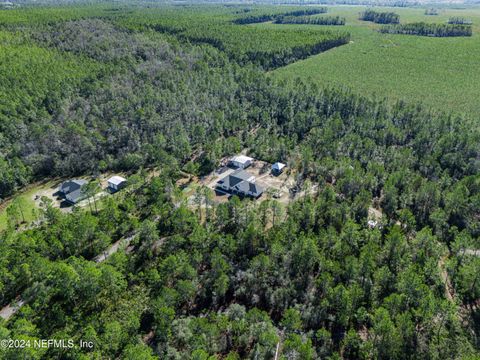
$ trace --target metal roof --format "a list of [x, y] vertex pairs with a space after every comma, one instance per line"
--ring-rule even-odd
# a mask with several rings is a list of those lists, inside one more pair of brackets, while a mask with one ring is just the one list
[[115, 175], [108, 179], [108, 183], [110, 183], [114, 185], [119, 185], [126, 181], [126, 179], [120, 176]]
[[248, 162], [249, 161], [253, 161], [253, 158], [243, 155], [239, 155], [234, 157], [230, 160], [232, 161], [244, 164]]

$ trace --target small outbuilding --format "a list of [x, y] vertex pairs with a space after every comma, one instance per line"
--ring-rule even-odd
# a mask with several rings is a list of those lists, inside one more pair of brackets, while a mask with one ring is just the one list
[[71, 204], [75, 204], [86, 197], [84, 190], [84, 186], [87, 184], [87, 180], [77, 179], [72, 179], [74, 180], [69, 180], [62, 183], [59, 189], [59, 193]]
[[108, 184], [108, 188], [113, 192], [117, 191], [121, 189], [126, 186], [127, 182], [128, 181], [124, 178], [116, 175], [117, 176], [113, 176], [107, 180]]
[[376, 228], [378, 225], [378, 221], [374, 220], [368, 220], [367, 224], [370, 229]]
[[281, 174], [286, 166], [286, 165], [280, 162], [277, 162], [272, 165], [271, 170], [274, 176], [275, 174], [276, 176]]
[[251, 165], [254, 159], [250, 157], [243, 155], [239, 155], [234, 157], [229, 161], [229, 165], [235, 167], [235, 168], [244, 169]]

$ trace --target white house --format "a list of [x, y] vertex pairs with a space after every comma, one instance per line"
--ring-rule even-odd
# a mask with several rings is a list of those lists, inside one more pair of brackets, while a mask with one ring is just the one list
[[229, 163], [230, 165], [235, 167], [237, 168], [244, 169], [251, 165], [254, 159], [250, 157], [244, 155], [240, 155], [232, 158]]
[[107, 180], [108, 182], [108, 188], [113, 191], [117, 191], [124, 187], [127, 183], [127, 180], [124, 178], [120, 176], [113, 176]]
[[274, 175], [278, 175], [282, 173], [284, 168], [287, 166], [283, 163], [277, 162], [273, 164], [271, 168], [272, 172]]

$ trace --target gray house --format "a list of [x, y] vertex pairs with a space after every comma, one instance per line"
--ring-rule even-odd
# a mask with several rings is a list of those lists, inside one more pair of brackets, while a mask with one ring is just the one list
[[65, 199], [72, 204], [75, 204], [86, 197], [83, 188], [87, 183], [87, 180], [75, 179], [73, 180], [69, 180], [62, 183], [59, 189], [59, 193], [64, 196]]
[[256, 198], [260, 197], [263, 193], [264, 189], [259, 185], [255, 183], [255, 177], [247, 172], [243, 170], [239, 169], [222, 179], [217, 182], [217, 188], [221, 189], [225, 191], [236, 195], [245, 196]]

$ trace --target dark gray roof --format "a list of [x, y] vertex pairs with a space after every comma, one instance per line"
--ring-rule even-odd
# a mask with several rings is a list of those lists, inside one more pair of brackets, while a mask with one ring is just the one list
[[86, 197], [83, 187], [87, 182], [86, 180], [78, 179], [72, 179], [74, 180], [69, 180], [62, 183], [59, 190], [64, 195], [66, 200], [74, 204]]
[[239, 183], [243, 181], [247, 181], [253, 177], [251, 174], [243, 170], [236, 170], [231, 174], [220, 180], [219, 183], [227, 185], [229, 187], [233, 187], [237, 185]]
[[237, 170], [225, 178], [223, 178], [217, 183], [226, 186], [231, 191], [245, 194], [246, 195], [250, 192], [253, 196], [257, 197], [261, 195], [264, 191], [262, 187], [254, 182], [255, 179], [253, 175], [243, 170]]
[[75, 179], [73, 180], [69, 180], [62, 183], [60, 187], [60, 191], [65, 194], [68, 194], [73, 192], [79, 189], [88, 182], [85, 180], [79, 179]]
[[67, 194], [66, 195], [66, 199], [71, 202], [74, 203], [76, 203], [86, 197], [85, 193], [82, 188], [80, 188], [76, 190]]

